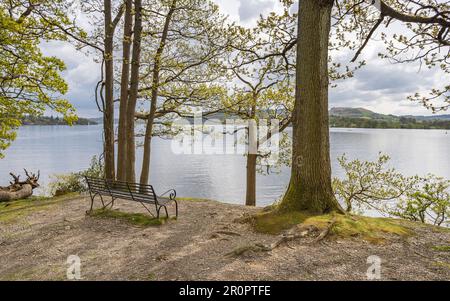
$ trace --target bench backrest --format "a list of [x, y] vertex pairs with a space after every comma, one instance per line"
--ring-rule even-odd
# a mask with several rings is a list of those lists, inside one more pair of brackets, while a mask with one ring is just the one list
[[137, 198], [145, 196], [145, 197], [155, 201], [157, 200], [155, 192], [152, 186], [147, 184], [131, 183], [119, 181], [116, 181], [99, 178], [85, 177], [89, 190], [94, 193], [110, 194], [110, 195], [127, 197], [125, 196], [136, 196]]

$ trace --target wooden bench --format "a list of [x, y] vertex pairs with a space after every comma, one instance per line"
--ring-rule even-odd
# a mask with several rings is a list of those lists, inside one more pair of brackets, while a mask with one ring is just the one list
[[[91, 177], [85, 177], [91, 199], [91, 204], [89, 212], [92, 212], [95, 197], [99, 195], [104, 209], [109, 206], [113, 207], [115, 200], [120, 199], [129, 200], [141, 203], [144, 208], [153, 216], [154, 216], [147, 205], [154, 205], [156, 209], [156, 217], [160, 218], [160, 211], [163, 207], [167, 218], [169, 217], [167, 207], [172, 201], [175, 205], [176, 217], [178, 217], [178, 205], [176, 199], [176, 191], [172, 189], [159, 196], [156, 195], [152, 186], [143, 184], [123, 182]], [[103, 199], [103, 196], [111, 197], [111, 201], [107, 205]]]

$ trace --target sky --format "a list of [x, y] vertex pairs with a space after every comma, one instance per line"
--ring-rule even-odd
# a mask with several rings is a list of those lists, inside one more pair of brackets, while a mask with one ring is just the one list
[[[443, 86], [443, 83], [450, 81], [449, 75], [444, 78], [443, 73], [419, 69], [418, 64], [399, 64], [393, 65], [388, 62], [377, 57], [381, 44], [372, 40], [364, 50], [360, 58], [367, 60], [367, 65], [355, 73], [355, 77], [339, 83], [336, 88], [330, 89], [329, 102], [329, 107], [363, 107], [379, 113], [401, 115], [428, 115], [432, 113], [418, 103], [407, 100], [407, 96], [419, 91], [426, 91], [434, 86]], [[69, 92], [64, 96], [76, 106], [79, 117], [99, 117], [100, 115], [96, 107], [94, 97], [94, 90], [100, 76], [100, 67], [89, 57], [75, 49], [72, 45], [61, 42], [52, 42], [43, 46], [45, 54], [57, 56], [66, 63], [67, 69], [63, 75], [69, 85]], [[280, 11], [281, 7], [277, 0], [214, 0], [224, 14], [229, 15], [230, 20], [248, 27], [254, 26], [257, 20], [261, 14], [265, 15], [272, 11]], [[378, 35], [374, 35], [375, 41]]]

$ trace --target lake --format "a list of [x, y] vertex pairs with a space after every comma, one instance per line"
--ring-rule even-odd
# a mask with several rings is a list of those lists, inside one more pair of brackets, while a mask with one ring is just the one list
[[[343, 175], [336, 158], [345, 153], [349, 159], [375, 160], [380, 151], [389, 154], [391, 158], [390, 166], [394, 167], [406, 175], [423, 175], [431, 173], [450, 179], [450, 131], [440, 130], [357, 129], [344, 129], [334, 128], [330, 130], [332, 167], [334, 176], [339, 177]], [[92, 157], [102, 152], [102, 130], [100, 126], [24, 126], [19, 129], [18, 136], [6, 153], [6, 157], [0, 160], [0, 186], [6, 186], [10, 179], [9, 172], [19, 173], [23, 174], [23, 168], [33, 172], [41, 171], [41, 194], [46, 192], [45, 187], [52, 175], [84, 170], [89, 166]], [[231, 203], [243, 204], [245, 199], [245, 176], [246, 159], [241, 155], [175, 155], [171, 149], [171, 141], [155, 138], [152, 146], [151, 177], [150, 181], [155, 187], [157, 194], [175, 187], [179, 196], [213, 199]], [[280, 173], [257, 176], [257, 205], [262, 206], [270, 204], [283, 194], [289, 181], [289, 168], [282, 168]], [[136, 168], [139, 174], [142, 151], [138, 149], [137, 156], [138, 160]]]

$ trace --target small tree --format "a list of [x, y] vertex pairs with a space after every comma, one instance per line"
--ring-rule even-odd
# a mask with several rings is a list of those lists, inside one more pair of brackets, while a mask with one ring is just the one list
[[389, 214], [402, 218], [425, 223], [431, 223], [438, 226], [445, 225], [450, 225], [450, 193], [449, 189], [450, 185], [450, 181], [433, 175], [429, 175], [418, 180], [414, 188], [407, 192], [406, 196], [398, 201], [393, 208], [388, 208]]
[[345, 179], [333, 178], [333, 187], [337, 197], [345, 206], [345, 212], [361, 212], [367, 209], [381, 210], [381, 206], [384, 202], [398, 199], [411, 189], [416, 181], [410, 181], [394, 169], [385, 167], [386, 163], [390, 160], [390, 156], [380, 153], [378, 160], [374, 162], [357, 160], [349, 161], [345, 155], [341, 156], [338, 160], [346, 175]]
[[337, 199], [343, 203], [347, 212], [356, 212], [361, 213], [367, 210], [375, 210], [383, 214], [424, 223], [431, 223], [439, 226], [449, 224], [450, 210], [450, 181], [433, 175], [405, 177], [394, 169], [385, 167], [389, 160], [389, 156], [381, 154], [376, 162], [363, 162], [359, 160], [348, 161], [344, 154], [338, 161], [345, 172], [345, 179], [333, 179], [333, 186]]

